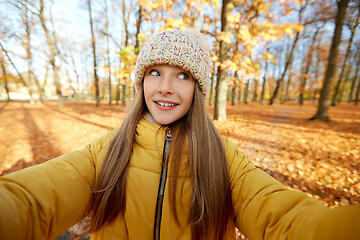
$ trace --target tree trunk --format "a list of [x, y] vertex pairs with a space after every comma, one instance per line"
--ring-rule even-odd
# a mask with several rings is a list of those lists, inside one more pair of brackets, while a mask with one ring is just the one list
[[353, 92], [355, 87], [356, 79], [358, 78], [358, 74], [360, 69], [360, 60], [359, 49], [358, 47], [357, 56], [358, 56], [357, 59], [356, 68], [354, 76], [352, 80], [351, 89], [349, 96], [348, 102], [350, 103], [352, 100]]
[[120, 97], [120, 81], [118, 80], [116, 91], [116, 105], [120, 104], [119, 103]]
[[321, 28], [318, 27], [315, 32], [312, 39], [312, 43], [310, 45], [307, 55], [306, 65], [304, 73], [302, 76], [301, 85], [300, 85], [299, 104], [303, 106], [305, 88], [308, 77], [309, 71], [312, 61], [313, 52], [313, 48], [315, 45], [317, 37], [316, 39], [316, 37], [319, 32], [319, 29]]
[[[34, 79], [38, 90], [39, 95], [39, 99], [42, 103], [44, 99], [44, 87], [42, 86], [41, 86], [40, 82], [35, 74], [32, 71], [32, 75]], [[45, 84], [43, 85], [45, 86]]]
[[283, 102], [286, 102], [290, 100], [289, 95], [289, 90], [291, 83], [292, 79], [292, 75], [290, 72], [288, 75], [288, 78], [285, 91]]
[[[317, 80], [319, 79], [320, 74], [321, 62], [322, 64], [321, 57], [321, 49], [319, 45], [319, 43], [316, 48], [316, 56], [317, 60], [315, 64], [314, 79], [315, 83], [313, 85], [313, 90], [312, 88], [313, 95], [313, 99], [315, 102], [318, 92], [319, 92], [319, 88], [317, 84]], [[322, 38], [321, 31], [318, 39], [320, 39]]]
[[[333, 94], [331, 106], [335, 106], [336, 105], [336, 101], [339, 91], [340, 86], [343, 79], [343, 75], [345, 71], [347, 60], [350, 53], [351, 47], [356, 31], [357, 27], [359, 23], [360, 12], [360, 8], [358, 11], [357, 17], [355, 21], [355, 25], [351, 26], [350, 24], [349, 27], [351, 33], [345, 56], [344, 57], [343, 63], [341, 71], [340, 76], [337, 82], [334, 94]], [[345, 80], [347, 79], [346, 77]], [[359, 5], [360, 7], [360, 4]], [[340, 98], [341, 100], [341, 97]]]
[[99, 80], [97, 74], [97, 67], [96, 50], [96, 46], [94, 34], [93, 24], [92, 13], [91, 4], [91, 0], [87, 0], [89, 13], [89, 19], [91, 34], [92, 51], [93, 55], [94, 79], [95, 90], [96, 106], [98, 107], [100, 106], [99, 87]]
[[346, 72], [344, 80], [342, 85], [339, 89], [339, 93], [340, 95], [338, 99], [336, 100], [340, 103], [341, 103], [343, 96], [344, 90], [346, 89], [346, 85], [348, 81], [350, 72], [351, 71], [351, 67], [349, 66], [346, 67]]
[[221, 31], [224, 35], [224, 39], [220, 40], [220, 46], [219, 57], [220, 65], [218, 69], [217, 78], [214, 114], [214, 120], [226, 120], [226, 101], [227, 97], [226, 95], [227, 83], [226, 79], [228, 72], [228, 68], [223, 66], [229, 58], [230, 50], [232, 39], [232, 27], [230, 22], [228, 22], [227, 18], [232, 12], [234, 8], [234, 4], [233, 4], [232, 0], [223, 0], [222, 3], [221, 26]]
[[31, 99], [33, 99], [33, 96], [31, 88], [30, 89], [28, 85], [25, 81], [21, 74], [18, 70], [14, 63], [13, 62], [5, 49], [1, 43], [0, 41], [0, 46], [3, 52], [4, 52], [10, 63], [13, 67], [17, 73], [22, 83], [26, 88], [28, 91], [28, 93]]
[[[213, 73], [212, 73], [210, 81], [210, 89], [209, 96], [210, 94], [209, 99], [209, 106], [212, 106], [213, 104], [214, 96], [214, 92], [213, 88], [214, 86], [214, 82], [215, 74], [218, 72], [216, 71], [215, 62], [213, 66], [214, 70]], [[219, 68], [218, 66], [217, 70]]]
[[122, 105], [125, 106], [126, 106], [127, 90], [126, 92], [127, 88], [126, 84], [125, 82], [122, 86]]
[[[28, 81], [29, 89], [30, 87], [33, 91], [32, 76], [32, 62], [31, 43], [31, 26], [30, 24], [31, 20], [29, 16], [28, 5], [28, 4], [27, 0], [25, 0], [23, 4], [24, 8], [23, 25], [24, 23], [26, 34], [26, 42], [25, 46], [26, 54], [26, 59], [28, 67], [28, 71], [27, 73], [28, 77]], [[32, 104], [34, 104], [38, 101], [36, 99], [32, 98], [31, 101], [33, 101]]]
[[[286, 61], [285, 66], [285, 67], [280, 78], [276, 83], [276, 86], [274, 91], [270, 99], [269, 105], [270, 104], [271, 106], [274, 102], [277, 96], [279, 89], [282, 84], [282, 83], [284, 80], [287, 70], [291, 64], [292, 63], [292, 59], [293, 53], [295, 49], [300, 36], [300, 31], [297, 31], [295, 35], [295, 37], [293, 43], [291, 47], [291, 50]], [[299, 12], [299, 24], [301, 24], [303, 11], [304, 11], [308, 3], [306, 2], [307, 3], [300, 7]]]
[[10, 94], [8, 86], [8, 83], [7, 78], [8, 78], [6, 69], [4, 61], [5, 61], [2, 55], [0, 55], [0, 64], [2, 69], [4, 81], [4, 87], [7, 94], [7, 101], [11, 101]]
[[254, 88], [253, 97], [252, 101], [255, 102], [257, 101], [258, 96], [257, 92], [258, 86], [258, 81], [255, 77], [254, 80]]
[[326, 121], [331, 121], [328, 115], [329, 97], [330, 91], [333, 78], [336, 68], [336, 59], [338, 52], [338, 48], [341, 40], [341, 36], [344, 18], [345, 18], [346, 10], [350, 0], [342, 0], [337, 2], [338, 8], [336, 16], [335, 26], [334, 33], [331, 45], [329, 54], [327, 67], [323, 81], [323, 86], [321, 90], [319, 102], [317, 112], [314, 117], [310, 118], [313, 120], [316, 119]]
[[[128, 24], [129, 22], [129, 16], [130, 15], [126, 16], [127, 9], [126, 8], [125, 0], [122, 0], [122, 15], [123, 25], [125, 33], [125, 38], [124, 47], [126, 47], [128, 46], [129, 38]], [[123, 78], [124, 82], [122, 86], [122, 105], [124, 106], [126, 105], [127, 93], [126, 89], [127, 79]], [[120, 61], [120, 65], [122, 64]], [[125, 65], [124, 67], [126, 67]], [[120, 58], [121, 60], [121, 57]]]
[[356, 94], [355, 97], [356, 95], [355, 100], [355, 104], [356, 106], [359, 100], [360, 88], [360, 78], [358, 78], [358, 81]]
[[40, 0], [40, 7], [38, 15], [39, 18], [43, 29], [44, 30], [46, 39], [50, 54], [49, 56], [49, 60], [53, 70], [53, 77], [56, 90], [56, 94], [58, 98], [58, 105], [61, 107], [65, 106], [60, 83], [58, 79], [58, 75], [56, 63], [56, 55], [55, 48], [54, 39], [51, 39], [48, 28], [47, 28], [45, 19], [44, 14], [44, 1]]
[[298, 40], [300, 35], [300, 32], [297, 32], [294, 39], [291, 49], [291, 50], [285, 64], [285, 67], [279, 80], [276, 81], [276, 86], [274, 91], [270, 99], [269, 105], [270, 103], [270, 105], [274, 104], [276, 98], [279, 91], [280, 87], [282, 84], [284, 80], [286, 72], [289, 67], [291, 63], [292, 57], [294, 51]]
[[231, 96], [232, 96], [232, 100], [231, 104], [234, 105], [238, 104], [237, 103], [237, 90], [238, 86], [237, 71], [235, 71], [233, 81], [232, 91]]
[[112, 89], [111, 70], [110, 54], [109, 35], [109, 22], [108, 11], [108, 7], [107, 0], [104, 0], [105, 8], [105, 26], [106, 32], [107, 52], [107, 56], [108, 74], [108, 85], [109, 101], [109, 105], [112, 105]]
[[72, 64], [74, 68], [73, 69], [74, 72], [76, 77], [77, 87], [76, 92], [77, 92], [76, 96], [76, 100], [79, 100], [80, 86], [80, 79], [79, 74], [76, 68], [75, 60], [73, 55], [71, 51], [70, 54], [70, 55], [72, 62]]
[[250, 81], [250, 79], [248, 79], [245, 85], [244, 94], [244, 103], [247, 104], [248, 102], [248, 96]]
[[[265, 63], [265, 73], [264, 73], [262, 86], [261, 95], [260, 101], [263, 106], [265, 100], [264, 99], [265, 89], [266, 85], [266, 81], [268, 65], [268, 60], [266, 60]], [[270, 49], [267, 49], [267, 53], [269, 50]]]
[[136, 33], [135, 50], [135, 54], [138, 55], [139, 53], [139, 47], [140, 49], [139, 42], [139, 38], [138, 34], [139, 35], [141, 30], [142, 16], [142, 8], [139, 4], [138, 16], [136, 26]]
[[240, 103], [241, 102], [242, 92], [242, 84], [241, 75], [239, 81], [238, 79], [239, 84], [237, 98], [237, 102]]

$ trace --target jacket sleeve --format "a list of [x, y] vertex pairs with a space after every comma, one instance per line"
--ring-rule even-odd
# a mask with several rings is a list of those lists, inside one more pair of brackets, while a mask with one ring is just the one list
[[247, 161], [244, 155], [240, 154], [235, 144], [225, 139], [224, 144], [228, 159], [230, 179], [232, 190], [232, 198], [235, 214], [235, 223], [239, 230], [248, 238], [253, 240], [264, 239], [305, 239], [310, 240], [327, 239], [360, 239], [360, 205], [332, 208], [326, 207], [314, 199], [302, 192], [289, 189], [264, 172]]
[[99, 156], [104, 156], [107, 147], [103, 145], [108, 142], [110, 137], [111, 133], [108, 134], [89, 145], [80, 151], [74, 151], [39, 165], [31, 167], [0, 177], [0, 239], [53, 239], [81, 220], [85, 215], [91, 200], [91, 189], [95, 180], [97, 161]]

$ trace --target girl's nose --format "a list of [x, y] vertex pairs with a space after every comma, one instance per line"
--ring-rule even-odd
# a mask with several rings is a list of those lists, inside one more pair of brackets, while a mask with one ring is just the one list
[[158, 92], [164, 94], [173, 94], [174, 92], [174, 90], [172, 86], [172, 82], [170, 77], [168, 76], [163, 76], [161, 80], [160, 81], [159, 85]]

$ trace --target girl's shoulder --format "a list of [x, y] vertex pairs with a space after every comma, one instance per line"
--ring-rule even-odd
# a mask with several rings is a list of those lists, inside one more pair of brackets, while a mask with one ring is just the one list
[[101, 136], [91, 142], [87, 147], [91, 149], [94, 152], [99, 152], [105, 148], [107, 149], [110, 143], [116, 134], [118, 130], [119, 129], [113, 129]]
[[224, 136], [221, 136], [222, 143], [224, 148], [227, 155], [231, 153], [233, 153], [239, 150], [238, 149], [238, 148], [235, 143], [230, 140], [230, 139]]

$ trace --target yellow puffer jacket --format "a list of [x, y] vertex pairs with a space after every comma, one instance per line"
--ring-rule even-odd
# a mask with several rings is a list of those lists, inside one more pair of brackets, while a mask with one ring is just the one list
[[[91, 197], [91, 190], [108, 148], [113, 132], [111, 132], [80, 151], [75, 151], [34, 167], [30, 167], [21, 171], [6, 175], [0, 178], [0, 239], [53, 239], [86, 216]], [[232, 191], [232, 199], [236, 218], [228, 226], [229, 234], [234, 224], [250, 239], [360, 239], [360, 206], [345, 207], [333, 209], [327, 208], [301, 192], [289, 190], [271, 177], [248, 162], [232, 142], [224, 138], [223, 140], [227, 155]], [[126, 195], [127, 207], [124, 216], [119, 216], [117, 220], [92, 235], [90, 239], [152, 239], [156, 205], [162, 162], [162, 155], [166, 133], [143, 118], [139, 123], [137, 129], [136, 142], [133, 147], [133, 153], [127, 178]], [[176, 224], [171, 214], [168, 199], [168, 183], [166, 187], [162, 210], [160, 239], [190, 239], [190, 227], [186, 222], [189, 209], [186, 203], [190, 202], [191, 185], [184, 165], [179, 174], [185, 182], [182, 199], [178, 199], [178, 210], [180, 226]], [[227, 239], [235, 237], [228, 234]]]

